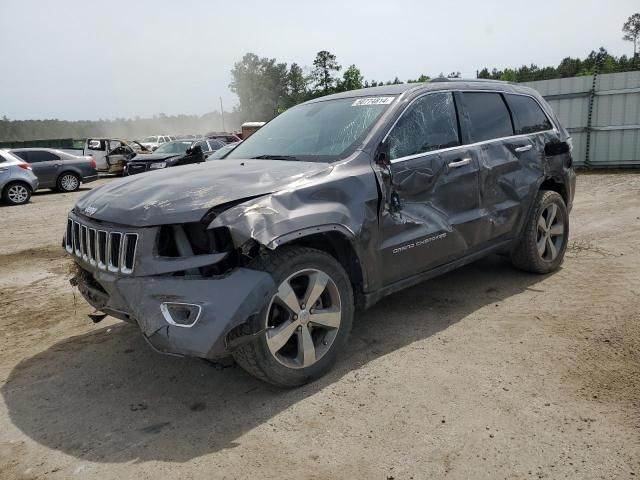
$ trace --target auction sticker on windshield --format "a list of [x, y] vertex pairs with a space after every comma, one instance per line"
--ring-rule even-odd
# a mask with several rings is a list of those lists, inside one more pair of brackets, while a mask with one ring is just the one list
[[355, 100], [352, 104], [352, 106], [379, 105], [384, 105], [391, 104], [395, 97], [365, 97], [367, 98], [362, 98]]

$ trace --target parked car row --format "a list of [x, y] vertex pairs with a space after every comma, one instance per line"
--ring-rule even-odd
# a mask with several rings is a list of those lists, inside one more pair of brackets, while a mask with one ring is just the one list
[[132, 175], [146, 172], [147, 171], [182, 165], [204, 162], [208, 156], [226, 145], [220, 140], [180, 140], [166, 143], [159, 147], [151, 154], [137, 156], [126, 163], [124, 167], [123, 175]]
[[242, 140], [239, 134], [227, 132], [210, 132], [204, 135], [189, 135], [185, 134], [177, 135], [153, 135], [146, 137], [139, 143], [150, 151], [154, 151], [158, 148], [166, 143], [182, 140], [198, 140], [202, 139], [209, 140], [220, 140], [226, 143], [230, 143]]
[[57, 191], [66, 192], [72, 192], [78, 190], [81, 184], [95, 181], [98, 177], [95, 160], [90, 157], [80, 157], [56, 149], [34, 148], [22, 148], [10, 150], [5, 149], [0, 152], [0, 186], [3, 200], [9, 204], [18, 205], [28, 202], [33, 192], [39, 188], [50, 188]]
[[[210, 159], [221, 159], [241, 142], [237, 135], [225, 132], [212, 132], [206, 136], [186, 135], [173, 136], [165, 135], [147, 137], [144, 142], [140, 142], [117, 138], [90, 138], [86, 140], [82, 156], [74, 155], [57, 149], [41, 148], [1, 149], [0, 166], [0, 192], [4, 201], [10, 204], [17, 205], [27, 203], [36, 189], [48, 188], [62, 192], [72, 192], [78, 190], [81, 184], [96, 181], [99, 172], [116, 174], [131, 175], [171, 167], [203, 162]], [[153, 146], [149, 139], [156, 141], [158, 146]]]

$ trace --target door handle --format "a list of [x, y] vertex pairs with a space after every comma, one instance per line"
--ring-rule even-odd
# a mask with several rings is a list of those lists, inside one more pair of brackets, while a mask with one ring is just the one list
[[528, 151], [532, 149], [533, 147], [533, 145], [529, 144], [530, 145], [525, 145], [515, 148], [515, 152], [520, 153]]
[[469, 158], [465, 158], [460, 160], [448, 163], [448, 167], [452, 168], [456, 168], [471, 164], [471, 159]]
[[8, 169], [8, 167], [0, 167], [0, 172], [3, 171], [7, 171]]

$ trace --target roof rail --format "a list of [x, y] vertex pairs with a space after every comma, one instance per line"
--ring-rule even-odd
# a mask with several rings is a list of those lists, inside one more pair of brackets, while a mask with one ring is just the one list
[[471, 83], [476, 82], [501, 83], [503, 84], [511, 82], [508, 82], [500, 80], [486, 79], [474, 78], [476, 79], [456, 78], [436, 77], [438, 78], [431, 79], [429, 83], [450, 82], [460, 82]]

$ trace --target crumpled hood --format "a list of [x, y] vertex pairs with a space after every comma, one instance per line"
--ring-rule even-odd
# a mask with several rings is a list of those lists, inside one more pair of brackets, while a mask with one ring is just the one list
[[75, 208], [76, 212], [101, 221], [139, 227], [199, 221], [212, 207], [225, 203], [275, 192], [323, 171], [329, 173], [332, 169], [331, 164], [308, 162], [273, 160], [222, 160], [166, 169], [118, 179], [90, 191], [77, 202]]

